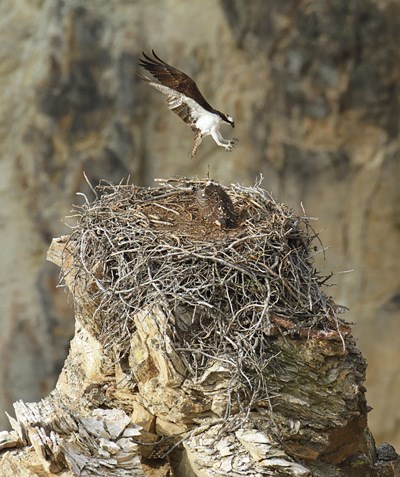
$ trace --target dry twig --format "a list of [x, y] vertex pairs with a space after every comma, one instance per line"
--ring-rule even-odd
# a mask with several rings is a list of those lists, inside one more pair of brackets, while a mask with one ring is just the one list
[[131, 336], [135, 331], [133, 317], [138, 311], [156, 304], [161, 304], [170, 318], [171, 335], [175, 348], [185, 355], [188, 374], [194, 379], [201, 377], [203, 371], [213, 363], [220, 362], [230, 373], [230, 391], [253, 402], [260, 396], [266, 396], [265, 373], [273, 358], [268, 351], [269, 327], [286, 324], [280, 331], [304, 337], [304, 331], [339, 332], [342, 323], [337, 316], [337, 307], [320, 287], [327, 279], [314, 270], [311, 255], [311, 243], [319, 237], [312, 229], [308, 218], [297, 216], [283, 204], [276, 203], [271, 196], [257, 185], [249, 188], [237, 185], [226, 188], [242, 221], [235, 229], [224, 230], [216, 225], [202, 222], [195, 203], [195, 191], [207, 182], [199, 180], [160, 181], [155, 189], [125, 185], [102, 185], [97, 188], [97, 199], [74, 208], [78, 219], [71, 238], [75, 259], [87, 281], [97, 314], [87, 318], [90, 329], [112, 354], [117, 347], [121, 356], [127, 352]]

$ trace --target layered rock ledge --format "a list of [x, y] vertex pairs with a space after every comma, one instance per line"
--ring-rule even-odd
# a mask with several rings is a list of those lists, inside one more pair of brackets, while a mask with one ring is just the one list
[[[368, 408], [365, 397], [365, 362], [342, 315], [345, 310], [327, 296], [325, 286], [330, 279], [319, 274], [313, 266], [313, 256], [323, 249], [307, 217], [298, 216], [259, 187], [213, 185], [219, 193], [208, 204], [199, 203], [199, 195], [211, 181], [175, 179], [159, 181], [156, 187], [144, 188], [127, 185], [103, 185], [96, 189], [97, 198], [75, 208], [76, 223], [70, 235], [53, 240], [47, 258], [59, 266], [63, 280], [74, 300], [76, 328], [69, 355], [54, 391], [39, 403], [15, 403], [15, 418], [9, 417], [14, 431], [0, 433], [1, 475], [42, 476], [243, 476], [399, 476], [399, 457], [389, 444], [377, 449], [367, 424]], [[231, 221], [224, 221], [224, 213], [229, 213]]]

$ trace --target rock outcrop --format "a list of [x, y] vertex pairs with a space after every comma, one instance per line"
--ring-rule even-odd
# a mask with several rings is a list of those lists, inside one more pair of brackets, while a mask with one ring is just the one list
[[314, 269], [312, 254], [321, 246], [307, 216], [298, 216], [259, 187], [212, 185], [230, 199], [230, 213], [238, 218], [233, 225], [203, 215], [196, 197], [211, 181], [170, 179], [153, 188], [106, 185], [95, 190], [99, 197], [76, 208], [77, 223], [70, 235], [54, 239], [47, 257], [61, 268], [63, 279], [74, 299], [77, 323], [69, 354], [55, 389], [39, 403], [15, 402], [15, 418], [9, 417], [13, 431], [0, 433], [0, 472], [3, 477], [36, 475], [41, 477], [148, 476], [205, 477], [209, 476], [364, 477], [397, 477], [400, 472], [400, 460], [390, 444], [377, 449], [367, 424], [367, 406], [364, 387], [366, 363], [356, 345], [349, 326], [341, 316], [345, 310], [323, 291], [328, 279]]
[[[399, 113], [400, 16], [398, 0], [337, 1], [333, 2], [271, 0], [248, 2], [241, 0], [190, 2], [173, 1], [136, 2], [95, 0], [41, 0], [28, 2], [4, 0], [0, 4], [0, 104], [1, 258], [0, 409], [9, 409], [16, 399], [38, 400], [52, 389], [65, 357], [73, 329], [70, 306], [57, 288], [58, 270], [42, 263], [51, 238], [66, 232], [59, 219], [67, 214], [76, 191], [88, 191], [82, 170], [95, 185], [101, 178], [117, 183], [130, 175], [135, 183], [150, 184], [154, 177], [176, 175], [205, 177], [209, 164], [212, 176], [224, 182], [253, 184], [261, 172], [265, 178], [264, 187], [295, 208], [302, 202], [308, 215], [321, 217], [321, 238], [330, 249], [323, 265], [327, 272], [354, 269], [352, 273], [337, 275], [332, 292], [336, 300], [350, 307], [348, 319], [356, 322], [354, 333], [369, 364], [367, 384], [371, 406], [370, 425], [378, 441], [387, 440], [400, 444], [398, 427], [399, 361], [399, 292], [400, 260], [396, 260], [399, 240]], [[195, 161], [187, 161], [193, 135], [165, 107], [164, 101], [134, 78], [140, 51], [153, 48], [169, 61], [191, 74], [214, 106], [236, 117], [235, 135], [241, 142], [231, 155], [217, 149], [206, 139]]]

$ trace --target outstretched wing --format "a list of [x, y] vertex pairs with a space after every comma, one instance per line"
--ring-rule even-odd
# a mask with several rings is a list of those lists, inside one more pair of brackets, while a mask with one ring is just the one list
[[168, 108], [175, 113], [194, 130], [196, 130], [196, 122], [205, 112], [204, 108], [191, 98], [175, 90], [168, 86], [166, 86], [145, 76], [138, 76], [143, 80], [153, 87], [167, 96], [167, 100]]
[[196, 84], [188, 75], [160, 59], [152, 49], [153, 58], [147, 55], [143, 52], [144, 59], [140, 60], [139, 65], [146, 69], [148, 71], [163, 85], [175, 91], [184, 95], [193, 100], [208, 111], [213, 112], [213, 109], [200, 92]]

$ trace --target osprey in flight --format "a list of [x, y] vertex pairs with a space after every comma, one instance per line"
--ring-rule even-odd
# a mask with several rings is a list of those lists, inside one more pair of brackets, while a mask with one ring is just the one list
[[225, 148], [225, 150], [230, 151], [236, 146], [237, 139], [227, 140], [222, 137], [219, 131], [221, 124], [225, 123], [234, 127], [234, 121], [232, 117], [221, 112], [213, 108], [205, 99], [199, 90], [195, 82], [187, 75], [181, 71], [171, 66], [159, 58], [152, 49], [153, 59], [143, 52], [144, 59], [141, 59], [139, 65], [145, 68], [157, 81], [155, 81], [145, 76], [138, 76], [153, 87], [167, 96], [168, 107], [190, 126], [195, 133], [194, 141], [191, 153], [191, 159], [195, 155], [203, 137], [211, 135], [217, 145]]

